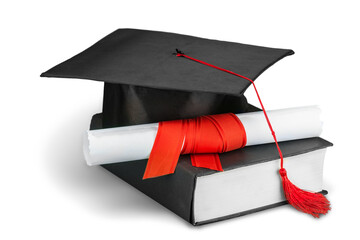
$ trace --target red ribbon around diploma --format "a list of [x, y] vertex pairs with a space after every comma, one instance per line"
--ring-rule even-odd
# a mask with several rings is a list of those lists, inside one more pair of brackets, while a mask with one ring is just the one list
[[213, 115], [197, 117], [193, 119], [179, 120], [160, 122], [157, 134], [147, 165], [143, 178], [144, 179], [156, 177], [173, 173], [175, 170], [180, 154], [191, 154], [191, 161], [193, 166], [207, 168], [219, 171], [223, 171], [218, 153], [226, 152], [241, 148], [246, 145], [246, 133], [243, 125], [236, 115], [232, 113], [226, 114]]

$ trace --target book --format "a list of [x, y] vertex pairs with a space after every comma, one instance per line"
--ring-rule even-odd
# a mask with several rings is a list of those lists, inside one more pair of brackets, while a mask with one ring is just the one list
[[[195, 226], [240, 216], [286, 204], [282, 191], [280, 178], [278, 175], [279, 157], [274, 144], [264, 144], [244, 148], [230, 152], [219, 154], [225, 172], [218, 172], [203, 168], [196, 168], [192, 166], [188, 154], [180, 157], [178, 165], [174, 174], [146, 180], [142, 180], [147, 160], [142, 160], [101, 165], [106, 169], [187, 221]], [[323, 163], [327, 147], [333, 146], [330, 142], [318, 137], [312, 138], [281, 142], [280, 146], [285, 158], [285, 164], [291, 173], [290, 177], [298, 186], [312, 191], [326, 193], [322, 188]], [[93, 116], [89, 129], [98, 129], [103, 128], [102, 113]]]

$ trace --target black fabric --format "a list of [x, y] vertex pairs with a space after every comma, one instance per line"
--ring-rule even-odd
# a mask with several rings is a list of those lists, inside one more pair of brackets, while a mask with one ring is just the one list
[[247, 101], [243, 95], [239, 96], [234, 96], [210, 93], [198, 92], [190, 92], [170, 90], [162, 90], [150, 88], [125, 85], [105, 83], [104, 90], [103, 113], [103, 127], [110, 127], [140, 124], [178, 119], [193, 118], [202, 115], [225, 113], [229, 112], [240, 113], [249, 111]]
[[55, 77], [89, 79], [110, 83], [149, 87], [153, 88], [179, 90], [194, 92], [195, 91], [236, 95], [242, 94], [250, 84], [248, 81], [195, 62], [182, 58], [177, 57], [173, 54], [177, 47], [188, 55], [227, 69], [250, 78], [254, 80], [266, 69], [280, 59], [294, 53], [293, 50], [262, 47], [256, 46], [201, 38], [184, 35], [162, 32], [131, 29], [118, 29], [81, 53], [43, 73], [41, 76], [48, 77]]
[[[192, 224], [196, 225], [203, 224], [226, 219], [243, 215], [281, 205], [287, 202], [283, 202], [240, 213], [233, 214], [228, 216], [199, 223], [194, 222], [192, 210], [192, 204], [196, 181], [197, 177], [211, 174], [215, 174], [219, 172], [208, 169], [193, 167], [188, 155], [182, 155], [179, 160], [177, 167], [174, 174], [145, 180], [141, 180], [146, 166], [147, 160], [142, 160], [103, 165], [103, 167], [150, 197]], [[219, 154], [225, 172], [232, 169], [279, 159], [275, 144], [265, 144], [263, 145], [251, 146], [226, 153]], [[282, 142], [280, 144], [284, 157], [292, 156], [332, 146], [331, 142], [318, 138], [312, 138]], [[96, 129], [103, 128], [102, 123], [102, 114], [96, 114], [92, 119], [90, 129]], [[252, 106], [248, 109], [254, 109]]]

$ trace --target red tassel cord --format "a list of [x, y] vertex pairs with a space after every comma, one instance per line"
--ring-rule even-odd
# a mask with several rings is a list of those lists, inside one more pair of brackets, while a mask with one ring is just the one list
[[303, 190], [291, 183], [287, 176], [286, 170], [283, 166], [284, 161], [282, 153], [277, 140], [276, 135], [273, 129], [265, 109], [253, 80], [241, 75], [225, 69], [219, 67], [205, 62], [191, 57], [186, 55], [177, 49], [176, 50], [177, 52], [176, 57], [183, 57], [202, 64], [236, 76], [247, 80], [251, 83], [255, 91], [263, 112], [268, 125], [276, 145], [280, 158], [281, 164], [279, 172], [280, 176], [281, 176], [284, 194], [289, 204], [290, 204], [298, 210], [313, 215], [316, 219], [322, 214], [326, 214], [330, 209], [330, 203], [325, 196], [319, 193], [316, 193]]

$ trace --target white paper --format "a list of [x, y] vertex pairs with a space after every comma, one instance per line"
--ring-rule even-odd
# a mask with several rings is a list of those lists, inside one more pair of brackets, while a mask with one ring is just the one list
[[[136, 160], [147, 159], [149, 156], [157, 133], [158, 123], [151, 124], [135, 125], [131, 126], [93, 130], [88, 130], [84, 137], [84, 143], [83, 148], [86, 161], [88, 165], [96, 165]], [[267, 111], [269, 118], [277, 137], [277, 141], [285, 141], [319, 136], [322, 129], [322, 123], [320, 119], [321, 109], [316, 106], [309, 106], [307, 107], [302, 107]], [[241, 121], [244, 126], [247, 136], [247, 142], [246, 146], [269, 143], [274, 141], [262, 111], [249, 113], [239, 114], [236, 115]]]

